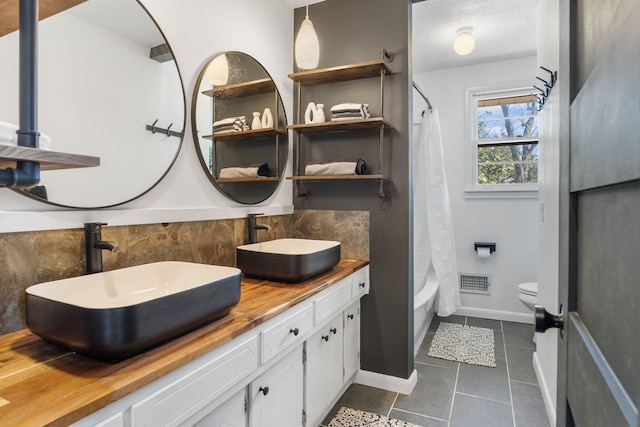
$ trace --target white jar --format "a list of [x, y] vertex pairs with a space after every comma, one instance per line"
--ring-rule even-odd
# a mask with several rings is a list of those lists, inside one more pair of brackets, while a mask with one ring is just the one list
[[253, 119], [251, 127], [252, 130], [262, 129], [262, 125], [259, 112], [253, 112]]
[[317, 104], [316, 107], [317, 107], [316, 112], [314, 116], [313, 123], [322, 123], [326, 121], [324, 109], [324, 104]]

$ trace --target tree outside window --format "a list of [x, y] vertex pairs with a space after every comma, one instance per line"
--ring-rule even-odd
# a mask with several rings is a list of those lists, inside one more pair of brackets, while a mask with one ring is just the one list
[[473, 188], [481, 190], [534, 190], [538, 180], [538, 144], [537, 101], [535, 97], [528, 94], [501, 91], [497, 93], [473, 94], [474, 134], [472, 140], [474, 147], [474, 177]]

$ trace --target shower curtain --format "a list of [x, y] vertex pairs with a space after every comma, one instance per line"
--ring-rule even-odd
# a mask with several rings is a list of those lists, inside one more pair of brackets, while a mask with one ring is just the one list
[[460, 306], [460, 302], [452, 220], [448, 189], [446, 180], [438, 110], [433, 110], [425, 112], [419, 141], [414, 146], [414, 287], [419, 290], [424, 287], [429, 277], [436, 276], [439, 285], [438, 308], [438, 316], [449, 316]]

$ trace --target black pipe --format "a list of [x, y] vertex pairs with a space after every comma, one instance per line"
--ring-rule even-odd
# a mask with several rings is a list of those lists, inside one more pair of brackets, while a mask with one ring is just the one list
[[[18, 145], [22, 147], [39, 148], [39, 134], [37, 130], [37, 40], [38, 18], [38, 0], [20, 0], [19, 24], [20, 28], [19, 38], [20, 42], [20, 77], [19, 96], [20, 100], [19, 111], [19, 130], [17, 131]], [[38, 162], [18, 161], [16, 169], [10, 168], [0, 171], [0, 186], [15, 188], [27, 188], [37, 185], [40, 180], [40, 166]]]

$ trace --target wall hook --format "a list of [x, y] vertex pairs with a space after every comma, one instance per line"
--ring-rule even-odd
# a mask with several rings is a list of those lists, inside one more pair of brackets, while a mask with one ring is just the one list
[[184, 135], [180, 132], [169, 130], [173, 126], [173, 122], [165, 129], [158, 127], [156, 127], [156, 122], [157, 124], [158, 120], [157, 118], [153, 123], [152, 125], [146, 125], [146, 130], [151, 131], [154, 135], [157, 131], [168, 136], [174, 136], [180, 138]]

